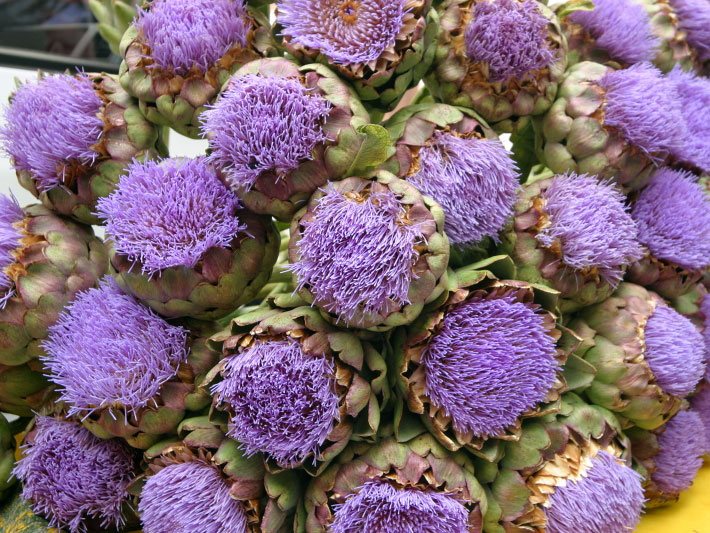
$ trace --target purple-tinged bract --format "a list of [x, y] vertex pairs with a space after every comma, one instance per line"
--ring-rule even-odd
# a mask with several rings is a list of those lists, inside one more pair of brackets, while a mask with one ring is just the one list
[[247, 454], [262, 452], [269, 455], [282, 465], [298, 464], [311, 454], [318, 458], [318, 450], [339, 419], [339, 401], [335, 388], [335, 368], [333, 363], [323, 355], [305, 353], [296, 341], [271, 341], [256, 343], [244, 351], [229, 358], [222, 371], [223, 380], [212, 388], [218, 403], [231, 414], [228, 435], [241, 443]]
[[198, 460], [173, 464], [167, 466], [148, 478], [142, 490], [138, 508], [144, 533], [242, 533], [247, 531], [247, 518], [241, 503], [230, 496], [228, 484], [216, 467]]
[[47, 354], [43, 359], [51, 380], [60, 387], [61, 400], [69, 405], [69, 414], [84, 416], [101, 409], [124, 409], [128, 413], [136, 414], [138, 410], [150, 405], [164, 384], [175, 376], [179, 365], [187, 359], [187, 330], [169, 324], [152, 311], [121, 291], [113, 280], [105, 279], [99, 287], [82, 292], [65, 308], [56, 324], [50, 327], [48, 337], [43, 346]]
[[614, 456], [603, 450], [592, 458], [587, 470], [580, 478], [568, 480], [566, 484], [557, 488], [550, 498], [550, 506], [546, 508], [547, 524], [547, 533], [596, 533], [600, 532], [617, 533], [634, 530], [639, 521], [644, 503], [644, 494], [641, 481], [641, 476]]
[[447, 313], [440, 327], [421, 356], [426, 375], [426, 393], [434, 405], [439, 407], [451, 418], [454, 429], [480, 437], [495, 436], [514, 424], [519, 416], [543, 401], [554, 384], [558, 367], [556, 359], [555, 341], [546, 331], [543, 317], [525, 304], [516, 301], [512, 295], [496, 299], [486, 300], [475, 299], [459, 304]]
[[543, 193], [544, 207], [549, 222], [536, 235], [537, 242], [548, 248], [560, 248], [562, 263], [566, 266], [580, 271], [596, 269], [602, 279], [614, 286], [623, 279], [624, 267], [641, 258], [642, 250], [637, 238], [637, 228], [626, 207], [624, 195], [610, 182], [601, 182], [593, 176], [569, 174], [557, 176]]
[[400, 533], [465, 533], [469, 531], [468, 522], [468, 511], [462, 503], [449, 494], [412, 487], [399, 488], [384, 480], [368, 481], [347, 497], [344, 503], [335, 506], [334, 520], [329, 530], [333, 533], [349, 533], [389, 531]]
[[632, 215], [637, 224], [640, 242], [648, 247], [653, 256], [691, 270], [698, 270], [708, 267], [710, 262], [710, 199], [691, 173], [664, 168], [657, 171], [646, 188], [641, 192], [632, 209]]
[[237, 198], [222, 182], [213, 168], [202, 158], [192, 159], [168, 159], [161, 161], [134, 162], [127, 168], [127, 174], [121, 178], [116, 189], [110, 196], [100, 199], [98, 206], [99, 215], [106, 220], [106, 232], [116, 251], [141, 264], [144, 273], [152, 275], [163, 269], [177, 266], [194, 267], [208, 250], [214, 247], [228, 247], [237, 234], [244, 229], [235, 213], [239, 203]]
[[658, 438], [659, 451], [654, 460], [656, 467], [651, 476], [656, 485], [663, 491], [671, 494], [681, 492], [690, 487], [703, 462], [701, 457], [704, 451], [705, 443], [704, 427], [700, 417], [695, 411], [681, 411], [666, 424]]
[[698, 59], [702, 62], [710, 60], [710, 4], [705, 0], [670, 0], [670, 3], [678, 17], [678, 25], [681, 30], [685, 32], [687, 41], [698, 54]]
[[702, 384], [699, 391], [691, 400], [691, 408], [693, 412], [697, 413], [703, 423], [703, 425], [705, 438], [704, 455], [710, 455], [710, 382], [707, 381]]
[[11, 157], [16, 168], [31, 172], [36, 178], [36, 187], [43, 192], [61, 185], [66, 168], [74, 164], [91, 165], [99, 155], [94, 147], [99, 142], [104, 125], [99, 115], [103, 102], [94, 89], [92, 81], [84, 75], [73, 76], [62, 74], [44, 77], [36, 83], [28, 82], [18, 88], [5, 112], [4, 126], [0, 127], [0, 139], [7, 154]]
[[462, 138], [448, 132], [436, 132], [429, 143], [419, 150], [419, 171], [409, 179], [419, 190], [433, 198], [442, 206], [445, 212], [445, 230], [453, 245], [474, 244], [487, 236], [497, 241], [498, 234], [507, 221], [511, 217], [519, 185], [517, 168], [509, 153], [499, 141], [475, 138]]
[[23, 235], [18, 226], [24, 218], [24, 214], [14, 198], [4, 195], [0, 195], [0, 311], [4, 308], [7, 303], [8, 299], [14, 295], [14, 281], [8, 276], [7, 269], [15, 263], [14, 253], [21, 244], [21, 240]]
[[139, 10], [136, 25], [150, 51], [150, 58], [154, 61], [154, 66], [179, 75], [187, 75], [194, 67], [204, 74], [233, 47], [246, 47], [251, 24], [246, 12], [243, 0], [153, 0], [147, 10]]
[[692, 73], [686, 72], [677, 66], [669, 73], [668, 78], [674, 85], [682, 105], [682, 112], [686, 127], [686, 135], [676, 148], [673, 155], [683, 163], [692, 166], [706, 172], [710, 172], [710, 122], [710, 80], [705, 77], [699, 77]]
[[530, 0], [520, 2], [516, 0], [493, 0], [476, 4], [473, 19], [466, 29], [465, 34], [466, 54], [470, 60], [488, 64], [488, 80], [492, 82], [503, 82], [513, 78], [520, 79], [532, 72], [550, 65], [555, 59], [555, 55], [548, 45], [547, 40], [549, 20], [539, 11], [537, 2]]
[[96, 520], [106, 529], [120, 527], [124, 522], [121, 509], [128, 497], [128, 486], [134, 476], [135, 459], [129, 447], [117, 440], [101, 440], [77, 423], [42, 416], [38, 416], [30, 442], [23, 447], [23, 456], [18, 462], [13, 473], [23, 484], [22, 496], [31, 502], [32, 510], [47, 518], [53, 527], [67, 528], [73, 533], [87, 531], [85, 520]]

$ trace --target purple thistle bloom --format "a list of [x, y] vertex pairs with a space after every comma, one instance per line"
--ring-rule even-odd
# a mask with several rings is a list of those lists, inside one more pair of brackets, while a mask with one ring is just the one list
[[555, 382], [558, 365], [556, 359], [555, 341], [545, 330], [543, 317], [528, 306], [515, 300], [512, 295], [496, 299], [486, 300], [475, 299], [459, 304], [446, 313], [440, 328], [431, 340], [422, 356], [422, 361], [426, 374], [426, 393], [434, 405], [441, 408], [451, 418], [454, 429], [480, 437], [495, 436], [514, 424], [519, 417], [544, 399]]
[[519, 172], [510, 154], [499, 141], [474, 138], [463, 139], [447, 132], [436, 132], [431, 141], [419, 151], [420, 170], [409, 179], [420, 191], [434, 198], [445, 210], [445, 230], [452, 243], [456, 245], [474, 244], [487, 236], [497, 241], [498, 234], [512, 214], [519, 185]]
[[6, 269], [15, 263], [15, 258], [14, 253], [20, 246], [23, 235], [17, 225], [24, 220], [24, 214], [14, 198], [4, 195], [0, 195], [0, 310], [4, 309], [8, 301], [14, 294], [14, 282], [7, 274]]
[[99, 215], [106, 220], [106, 233], [113, 242], [116, 252], [126, 255], [130, 261], [139, 261], [145, 274], [152, 275], [166, 268], [178, 266], [193, 267], [199, 262], [207, 251], [214, 247], [229, 247], [235, 236], [244, 229], [235, 213], [239, 205], [238, 199], [222, 182], [214, 169], [201, 157], [194, 159], [168, 159], [161, 161], [134, 162], [128, 167], [126, 175], [122, 176], [115, 191], [109, 196], [100, 199], [97, 206]]
[[710, 123], [710, 80], [704, 77], [699, 77], [692, 73], [686, 72], [677, 66], [669, 73], [668, 77], [674, 84], [682, 105], [682, 112], [687, 129], [687, 134], [682, 141], [676, 148], [674, 155], [683, 162], [690, 164], [706, 172], [710, 172]]
[[472, 20], [465, 32], [466, 53], [470, 60], [487, 64], [489, 69], [488, 80], [492, 82], [503, 82], [512, 78], [519, 79], [532, 72], [548, 66], [555, 60], [555, 53], [550, 48], [547, 42], [549, 20], [539, 11], [537, 2], [530, 0], [522, 2], [515, 0], [494, 0], [487, 2], [477, 3]]
[[624, 267], [643, 257], [643, 251], [637, 239], [637, 228], [625, 205], [625, 196], [610, 182], [600, 182], [595, 176], [568, 174], [555, 177], [542, 196], [545, 201], [544, 210], [548, 217], [549, 224], [536, 234], [536, 238], [544, 246], [549, 248], [558, 243], [561, 249], [562, 263], [576, 270], [597, 269], [601, 277], [608, 283], [615, 286], [623, 279]]
[[153, 0], [147, 10], [139, 10], [136, 25], [150, 51], [150, 57], [157, 67], [182, 75], [188, 74], [195, 67], [202, 73], [206, 72], [233, 47], [246, 47], [251, 24], [242, 0]]
[[644, 495], [641, 476], [631, 468], [623, 464], [614, 456], [602, 450], [592, 459], [587, 471], [582, 477], [568, 480], [566, 485], [558, 487], [550, 498], [550, 505], [546, 510], [548, 533], [596, 533], [600, 532], [619, 533], [634, 530], [639, 521], [644, 503]]
[[31, 172], [36, 179], [36, 187], [42, 192], [59, 186], [62, 182], [66, 166], [74, 162], [90, 166], [99, 155], [94, 147], [99, 142], [104, 125], [99, 113], [103, 105], [101, 98], [97, 95], [89, 78], [81, 74], [74, 76], [62, 74], [48, 76], [35, 83], [25, 83], [17, 89], [9, 106], [5, 109], [4, 126], [0, 127], [0, 137], [4, 150], [12, 158], [16, 169]]
[[339, 400], [335, 390], [335, 369], [332, 361], [322, 355], [305, 354], [297, 341], [273, 341], [255, 343], [243, 352], [228, 359], [222, 372], [223, 381], [214, 386], [212, 391], [219, 403], [223, 404], [232, 414], [228, 435], [241, 443], [247, 454], [266, 453], [283, 465], [294, 465], [302, 461], [310, 454], [314, 454], [317, 461], [319, 447], [323, 444], [339, 418]]
[[393, 47], [396, 39], [403, 27], [406, 12], [404, 0], [347, 0], [343, 2], [335, 2], [328, 0], [279, 0], [277, 8], [277, 22], [283, 26], [283, 35], [291, 38], [292, 42], [317, 50], [334, 63], [346, 65], [375, 62], [388, 48]]
[[678, 17], [678, 24], [681, 30], [687, 34], [686, 40], [695, 50], [698, 54], [698, 59], [702, 62], [710, 60], [710, 4], [705, 0], [670, 0], [670, 3]]
[[703, 423], [705, 439], [704, 454], [710, 455], [710, 382], [705, 382], [701, 387], [697, 395], [692, 398], [691, 403], [691, 408], [693, 412], [697, 413]]
[[144, 533], [242, 533], [247, 531], [247, 518], [241, 502], [234, 499], [230, 496], [228, 484], [216, 467], [198, 460], [169, 465], [148, 478], [142, 490], [138, 508]]
[[60, 386], [61, 400], [69, 404], [69, 415], [85, 416], [99, 409], [121, 407], [131, 414], [150, 405], [164, 384], [176, 375], [178, 366], [187, 359], [187, 331], [180, 327], [170, 325], [155, 313], [121, 291], [111, 278], [103, 280], [98, 288], [83, 291], [62, 312], [56, 324], [50, 327], [48, 337], [43, 346], [47, 353], [43, 360], [53, 382]]
[[274, 173], [273, 179], [278, 180], [297, 168], [302, 162], [312, 159], [313, 149], [319, 144], [328, 141], [323, 126], [332, 106], [322, 96], [307, 89], [298, 79], [245, 75], [233, 78], [226, 90], [213, 106], [203, 113], [203, 134], [209, 137], [212, 152], [207, 159], [225, 172], [230, 185], [237, 189], [249, 190], [263, 173]]
[[371, 192], [365, 200], [358, 201], [342, 194], [330, 183], [315, 209], [313, 218], [303, 223], [305, 228], [298, 246], [300, 260], [289, 267], [298, 276], [298, 290], [307, 286], [315, 296], [315, 303], [337, 316], [339, 320], [350, 323], [359, 315], [385, 314], [409, 303], [408, 292], [414, 275], [413, 268], [419, 256], [415, 246], [423, 239], [421, 228], [404, 220], [406, 211], [392, 191]]
[[609, 70], [599, 83], [606, 93], [604, 124], [617, 129], [626, 140], [655, 161], [662, 161], [681, 142], [685, 135], [680, 102], [672, 83], [664, 77], [660, 71], [649, 63], [640, 63], [623, 70]]
[[640, 240], [656, 258], [671, 262], [691, 270], [698, 270], [708, 267], [710, 263], [710, 199], [691, 173], [662, 168], [655, 173], [647, 187], [642, 190], [632, 210], [632, 215], [638, 226]]
[[347, 496], [344, 503], [336, 505], [334, 511], [334, 520], [329, 529], [332, 533], [348, 533], [396, 531], [398, 533], [465, 533], [469, 531], [468, 522], [468, 512], [464, 505], [449, 494], [411, 487], [397, 488], [385, 480], [377, 479], [366, 483]]
[[[710, 380], [710, 294], [706, 294], [702, 300], [700, 306], [700, 311], [703, 317], [703, 329], [702, 329], [706, 353], [706, 375], [709, 382]], [[710, 440], [710, 432], [708, 437]]]
[[572, 22], [581, 26], [594, 38], [597, 47], [606, 51], [611, 58], [629, 64], [652, 60], [660, 43], [659, 39], [655, 37], [651, 29], [649, 15], [642, 5], [635, 0], [594, 0], [594, 9], [590, 11], [582, 10], [572, 13], [569, 18]]
[[658, 437], [659, 451], [654, 460], [656, 468], [650, 477], [662, 491], [672, 494], [682, 492], [691, 486], [694, 479], [703, 462], [702, 457], [705, 445], [705, 437], [703, 424], [699, 415], [693, 411], [681, 411], [664, 426], [663, 431]]
[[126, 488], [134, 477], [135, 459], [130, 448], [117, 439], [101, 440], [77, 423], [37, 415], [33, 442], [23, 446], [23, 457], [17, 462], [13, 474], [22, 482], [22, 497], [30, 501], [33, 511], [47, 518], [53, 527], [69, 528], [72, 533], [87, 531], [85, 520], [98, 520], [104, 529], [120, 527], [124, 523], [122, 508], [129, 495]]

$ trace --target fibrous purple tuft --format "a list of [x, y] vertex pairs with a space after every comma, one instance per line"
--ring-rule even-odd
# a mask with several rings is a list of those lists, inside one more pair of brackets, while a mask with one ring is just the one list
[[10, 266], [14, 264], [16, 259], [14, 253], [20, 246], [23, 235], [18, 226], [24, 218], [24, 214], [14, 198], [4, 195], [0, 195], [0, 310], [4, 309], [8, 301], [14, 294], [14, 282], [8, 275], [6, 271]]
[[639, 522], [644, 503], [644, 495], [641, 476], [614, 456], [603, 450], [592, 458], [587, 471], [580, 478], [568, 480], [566, 484], [557, 488], [550, 498], [550, 506], [546, 508], [547, 528], [548, 533], [588, 533], [633, 531]]
[[319, 449], [339, 419], [339, 400], [335, 390], [335, 368], [333, 362], [323, 355], [305, 353], [296, 341], [272, 341], [258, 342], [241, 353], [229, 358], [222, 372], [223, 381], [213, 387], [213, 393], [220, 404], [230, 412], [231, 417], [228, 435], [241, 443], [247, 454], [262, 452], [269, 455], [282, 465], [295, 465], [314, 453], [314, 463], [319, 455]]
[[202, 157], [195, 159], [172, 159], [131, 163], [112, 194], [98, 201], [98, 214], [106, 220], [106, 233], [110, 238], [116, 251], [141, 264], [144, 273], [152, 275], [166, 268], [178, 266], [193, 267], [199, 262], [207, 251], [214, 247], [229, 247], [236, 235], [246, 227], [237, 219], [238, 198], [222, 183], [215, 170]]
[[314, 294], [316, 304], [334, 314], [343, 322], [353, 323], [370, 314], [383, 315], [393, 312], [408, 303], [408, 291], [414, 276], [413, 268], [419, 256], [415, 246], [421, 242], [423, 234], [420, 227], [405, 220], [406, 210], [392, 191], [372, 192], [361, 201], [346, 196], [332, 185], [326, 186], [325, 193], [315, 208], [313, 218], [305, 222], [302, 237], [298, 243], [299, 260], [289, 267], [297, 276], [299, 289], [306, 287]]
[[655, 173], [647, 187], [642, 190], [632, 209], [632, 215], [638, 225], [639, 239], [651, 252], [656, 258], [671, 262], [691, 270], [699, 270], [710, 266], [710, 199], [691, 173], [663, 168]]
[[555, 60], [555, 53], [547, 42], [549, 20], [539, 11], [539, 4], [533, 0], [492, 0], [476, 4], [472, 20], [465, 31], [466, 54], [471, 61], [488, 64], [488, 80], [492, 82], [502, 82], [511, 79], [520, 79], [533, 72], [548, 66]]
[[584, 10], [575, 11], [569, 17], [572, 22], [581, 26], [594, 38], [597, 47], [607, 52], [612, 59], [628, 64], [652, 60], [660, 43], [659, 39], [653, 34], [650, 23], [649, 15], [642, 5], [635, 0], [594, 0], [594, 9], [590, 11]]
[[23, 484], [22, 497], [30, 501], [33, 511], [47, 518], [53, 527], [67, 528], [73, 533], [87, 531], [86, 520], [97, 520], [105, 529], [117, 528], [123, 524], [122, 507], [129, 496], [127, 488], [134, 476], [135, 459], [129, 447], [117, 439], [101, 440], [77, 423], [41, 416], [37, 416], [33, 442], [23, 446], [23, 457], [18, 461], [13, 473]]
[[150, 49], [149, 55], [155, 66], [179, 75], [186, 75], [194, 68], [203, 73], [207, 72], [211, 67], [231, 49], [235, 47], [246, 47], [252, 23], [246, 12], [243, 0], [153, 0], [146, 10], [139, 10], [136, 25], [146, 44]]
[[682, 105], [682, 112], [685, 122], [687, 135], [674, 151], [674, 156], [682, 162], [706, 172], [710, 172], [710, 144], [708, 140], [710, 136], [710, 80], [704, 77], [699, 77], [692, 73], [685, 72], [678, 66], [668, 74], [668, 78], [674, 85]]
[[292, 42], [311, 49], [317, 50], [334, 63], [345, 65], [375, 62], [387, 50], [394, 47], [395, 41], [402, 30], [406, 13], [405, 0], [348, 0], [344, 1], [322, 0], [280, 0], [278, 3], [277, 20], [283, 27], [282, 34], [290, 38]]
[[142, 490], [138, 508], [144, 533], [242, 533], [247, 531], [247, 519], [242, 503], [231, 497], [228, 484], [216, 467], [198, 460], [169, 465], [148, 478]]
[[705, 438], [705, 445], [703, 451], [705, 455], [710, 455], [710, 382], [706, 381], [700, 388], [698, 394], [693, 397], [691, 401], [691, 408], [693, 412], [697, 413], [703, 423], [704, 434]]
[[548, 218], [548, 224], [535, 236], [541, 245], [549, 248], [559, 246], [563, 264], [575, 270], [595, 269], [606, 282], [615, 285], [621, 281], [626, 266], [641, 258], [643, 253], [637, 238], [637, 228], [625, 205], [625, 196], [610, 182], [600, 182], [595, 176], [569, 174], [556, 176], [542, 195], [545, 202], [543, 209]]
[[43, 192], [61, 185], [67, 167], [72, 164], [91, 165], [99, 155], [95, 148], [101, 137], [104, 124], [99, 115], [103, 102], [94, 90], [92, 82], [87, 76], [80, 74], [73, 76], [62, 74], [47, 76], [35, 83], [28, 82], [18, 88], [5, 112], [4, 126], [0, 127], [0, 137], [4, 150], [11, 157], [16, 169], [30, 172], [35, 179], [38, 190]]
[[[703, 317], [703, 326], [702, 330], [706, 351], [706, 375], [709, 382], [710, 380], [710, 294], [706, 294], [703, 298], [700, 305], [700, 311]], [[710, 434], [708, 436], [710, 439]]]
[[710, 60], [710, 4], [705, 0], [670, 0], [670, 3], [674, 10], [678, 18], [678, 25], [681, 30], [686, 33], [687, 42], [692, 46], [697, 53], [700, 62], [704, 62]]
[[704, 452], [705, 440], [704, 427], [699, 415], [693, 411], [688, 410], [680, 412], [665, 425], [662, 433], [658, 436], [659, 451], [654, 460], [656, 468], [650, 477], [662, 491], [672, 494], [682, 492], [691, 486], [694, 479], [703, 462], [701, 458]]
[[317, 145], [328, 140], [323, 128], [332, 105], [320, 95], [309, 90], [296, 78], [263, 77], [258, 75], [246, 75], [233, 78], [226, 90], [215, 104], [203, 114], [203, 132], [210, 140], [211, 153], [207, 159], [224, 172], [231, 186], [237, 189], [249, 190], [262, 174], [273, 174], [273, 181], [278, 180], [297, 168], [302, 162], [312, 159], [312, 152]]
[[187, 359], [187, 330], [171, 325], [130, 296], [123, 293], [111, 278], [102, 281], [100, 287], [81, 292], [62, 312], [56, 324], [50, 327], [48, 337], [43, 346], [47, 354], [43, 359], [51, 380], [60, 387], [61, 400], [69, 404], [69, 414], [85, 416], [99, 409], [121, 407], [128, 413], [135, 413], [140, 409], [151, 405], [162, 386], [176, 375], [179, 365]]
[[334, 520], [329, 530], [333, 533], [355, 533], [371, 531], [395, 531], [399, 533], [465, 533], [469, 531], [468, 522], [468, 512], [465, 506], [452, 495], [413, 487], [397, 488], [387, 481], [378, 479], [366, 482], [353, 493], [348, 495], [344, 503], [334, 506]]
[[490, 300], [475, 299], [459, 304], [446, 313], [440, 328], [430, 341], [421, 359], [426, 375], [426, 393], [434, 405], [442, 409], [446, 415], [451, 417], [454, 429], [480, 437], [495, 436], [514, 424], [519, 417], [544, 399], [555, 382], [558, 365], [556, 359], [555, 341], [546, 331], [543, 317], [526, 304], [516, 301], [512, 295]]
[[499, 141], [474, 138], [465, 139], [446, 132], [436, 132], [429, 143], [419, 150], [419, 171], [409, 179], [420, 191], [434, 198], [445, 210], [445, 231], [451, 242], [456, 245], [473, 244], [488, 236], [497, 241], [498, 234], [512, 214], [519, 185], [517, 168], [509, 153]]

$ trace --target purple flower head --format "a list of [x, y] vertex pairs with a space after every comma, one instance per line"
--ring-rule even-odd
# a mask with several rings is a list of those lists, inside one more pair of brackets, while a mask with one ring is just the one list
[[594, 9], [590, 11], [581, 10], [573, 13], [569, 17], [572, 22], [581, 26], [594, 38], [597, 47], [606, 51], [611, 58], [627, 64], [632, 64], [645, 61], [650, 61], [655, 57], [656, 49], [660, 43], [659, 39], [653, 34], [648, 13], [637, 0], [594, 0]]
[[671, 5], [675, 11], [678, 17], [678, 24], [681, 30], [687, 34], [686, 40], [695, 50], [698, 54], [698, 59], [702, 62], [710, 60], [710, 4], [705, 0], [670, 0]]
[[136, 25], [150, 51], [150, 57], [157, 67], [182, 75], [188, 74], [193, 67], [204, 74], [233, 47], [246, 47], [251, 26], [251, 22], [247, 15], [243, 0], [153, 0], [147, 10], [139, 10]]
[[681, 492], [690, 487], [703, 462], [701, 458], [704, 452], [705, 442], [705, 434], [702, 421], [698, 413], [691, 411], [681, 411], [664, 426], [663, 431], [658, 437], [659, 451], [654, 460], [656, 469], [652, 474], [652, 479], [661, 490], [672, 494]]
[[568, 480], [566, 484], [557, 488], [550, 498], [550, 505], [546, 510], [548, 533], [588, 533], [633, 531], [639, 522], [644, 503], [644, 495], [641, 476], [614, 456], [602, 450], [593, 458], [587, 470], [581, 477]]
[[618, 284], [623, 277], [625, 267], [642, 257], [643, 253], [637, 238], [637, 228], [625, 205], [625, 196], [610, 182], [600, 182], [595, 176], [568, 174], [555, 177], [542, 196], [545, 202], [544, 210], [548, 217], [548, 224], [535, 236], [541, 245], [549, 248], [559, 245], [564, 265], [576, 270], [596, 269], [604, 280], [612, 285]]
[[685, 135], [685, 129], [682, 118], [681, 104], [672, 83], [664, 77], [660, 71], [649, 63], [640, 63], [623, 70], [609, 70], [600, 81], [600, 85], [606, 92], [604, 124], [618, 130], [626, 141], [640, 150], [655, 161], [662, 161], [681, 142]]
[[640, 240], [656, 258], [674, 263], [690, 270], [699, 270], [710, 266], [710, 199], [691, 173], [663, 168], [655, 173], [649, 184], [640, 194], [632, 210], [632, 215], [638, 226]]
[[434, 198], [443, 208], [446, 215], [445, 230], [452, 243], [456, 245], [474, 244], [487, 236], [496, 240], [499, 232], [512, 214], [519, 185], [517, 168], [509, 153], [499, 141], [474, 138], [465, 139], [446, 132], [436, 132], [430, 143], [420, 149], [419, 156], [420, 170], [409, 180], [422, 192]]
[[294, 170], [304, 161], [312, 159], [312, 152], [317, 145], [328, 140], [323, 127], [332, 105], [320, 95], [309, 90], [296, 78], [263, 77], [258, 75], [246, 75], [233, 78], [228, 87], [212, 108], [205, 111], [202, 118], [204, 134], [209, 137], [212, 151], [208, 160], [224, 171], [231, 186], [237, 189], [249, 190], [263, 173], [271, 173], [276, 181]]
[[[710, 380], [710, 293], [704, 296], [701, 302], [700, 308], [703, 318], [703, 332], [706, 354], [706, 375], [709, 382]], [[710, 439], [710, 434], [708, 436]]]
[[127, 487], [134, 477], [135, 459], [129, 447], [117, 439], [101, 440], [77, 423], [41, 416], [37, 416], [33, 442], [23, 446], [23, 456], [16, 464], [13, 474], [22, 482], [22, 497], [30, 501], [33, 511], [47, 518], [53, 527], [67, 528], [73, 533], [87, 531], [85, 521], [89, 519], [99, 521], [104, 529], [117, 528], [123, 524], [122, 507], [128, 497]]
[[18, 226], [24, 219], [24, 214], [14, 198], [0, 194], [0, 310], [4, 309], [8, 301], [14, 294], [14, 282], [5, 271], [15, 263], [15, 258], [14, 253], [21, 245], [22, 233]]
[[138, 508], [144, 533], [193, 533], [242, 533], [247, 531], [247, 518], [241, 502], [234, 499], [230, 496], [228, 484], [216, 467], [201, 461], [197, 460], [188, 462], [169, 465], [148, 478], [142, 490]]
[[414, 275], [413, 268], [419, 256], [415, 246], [423, 239], [421, 228], [404, 220], [406, 211], [394, 193], [388, 190], [372, 192], [362, 201], [346, 196], [330, 184], [315, 209], [313, 218], [304, 223], [305, 228], [298, 244], [299, 261], [289, 267], [298, 277], [298, 289], [308, 287], [315, 297], [315, 303], [348, 324], [356, 321], [356, 317], [374, 314], [387, 314], [407, 304], [409, 287]]
[[682, 70], [678, 65], [668, 75], [669, 80], [674, 84], [682, 105], [682, 112], [686, 126], [687, 134], [675, 149], [674, 155], [681, 161], [692, 165], [706, 172], [710, 172], [710, 122], [710, 80]]
[[549, 20], [540, 12], [538, 3], [533, 0], [492, 0], [487, 2], [478, 3], [475, 8], [472, 20], [465, 31], [466, 54], [470, 60], [487, 64], [489, 69], [488, 80], [492, 82], [503, 82], [512, 78], [521, 79], [530, 73], [548, 66], [555, 60], [555, 54], [547, 42]]
[[0, 140], [6, 153], [11, 157], [17, 169], [30, 172], [36, 180], [36, 186], [42, 192], [59, 186], [62, 182], [66, 167], [74, 162], [83, 165], [91, 165], [99, 155], [94, 147], [99, 142], [104, 126], [99, 114], [103, 104], [93, 87], [92, 81], [85, 75], [61, 75], [48, 76], [35, 83], [28, 82], [19, 87], [13, 97], [10, 105], [5, 109], [4, 126], [0, 127]]
[[47, 353], [43, 360], [53, 382], [60, 386], [61, 399], [69, 405], [69, 414], [87, 415], [99, 409], [120, 406], [134, 415], [139, 409], [151, 405], [163, 384], [175, 376], [179, 365], [187, 359], [187, 331], [180, 327], [170, 325], [152, 311], [121, 291], [111, 278], [102, 281], [99, 287], [81, 292], [62, 312], [56, 324], [50, 327], [48, 337], [43, 346]]
[[556, 359], [555, 340], [546, 332], [543, 316], [509, 295], [501, 298], [487, 300], [473, 299], [457, 305], [447, 312], [439, 330], [433, 337], [422, 356], [422, 361], [426, 374], [426, 392], [432, 403], [450, 416], [455, 430], [485, 438], [496, 435], [513, 425], [520, 416], [544, 400], [555, 381], [558, 367]]
[[152, 275], [163, 269], [176, 266], [194, 267], [208, 250], [214, 247], [229, 247], [236, 234], [244, 230], [235, 213], [239, 203], [237, 198], [220, 180], [214, 169], [202, 157], [195, 159], [167, 159], [160, 161], [134, 162], [128, 168], [127, 174], [121, 177], [117, 187], [111, 195], [98, 201], [98, 214], [106, 220], [106, 232], [113, 242], [116, 251], [127, 256], [129, 260], [140, 262], [144, 273]]
[[232, 415], [228, 435], [241, 443], [247, 454], [262, 452], [271, 456], [280, 464], [291, 465], [302, 461], [311, 453], [317, 461], [319, 447], [323, 444], [339, 418], [339, 400], [335, 390], [335, 368], [333, 363], [323, 355], [305, 354], [297, 341], [280, 341], [272, 340], [256, 343], [241, 353], [229, 358], [222, 372], [223, 381], [214, 386], [212, 391], [218, 402], [227, 408]]
[[697, 395], [694, 396], [691, 401], [691, 408], [693, 412], [697, 413], [703, 423], [704, 434], [705, 438], [704, 454], [710, 455], [710, 382], [706, 382], [701, 387]]
[[379, 479], [364, 483], [353, 493], [347, 496], [344, 503], [336, 505], [334, 511], [334, 520], [329, 530], [333, 533], [348, 533], [396, 531], [398, 533], [465, 533], [470, 530], [468, 526], [468, 512], [465, 506], [451, 495], [434, 491], [410, 487], [397, 488], [385, 480]]
[[279, 0], [277, 8], [277, 22], [283, 26], [283, 35], [289, 37], [295, 43], [305, 47], [317, 50], [334, 63], [346, 65], [375, 62], [388, 48], [393, 47], [396, 39], [402, 30], [406, 13], [406, 0], [348, 0], [335, 2], [331, 0]]

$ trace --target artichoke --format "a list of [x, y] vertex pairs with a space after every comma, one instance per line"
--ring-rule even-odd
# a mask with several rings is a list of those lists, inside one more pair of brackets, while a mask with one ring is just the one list
[[8, 496], [14, 487], [16, 480], [12, 475], [12, 471], [15, 464], [15, 448], [16, 446], [14, 433], [11, 425], [6, 416], [0, 413], [0, 502], [3, 502]]

